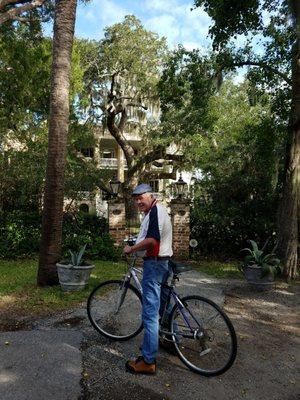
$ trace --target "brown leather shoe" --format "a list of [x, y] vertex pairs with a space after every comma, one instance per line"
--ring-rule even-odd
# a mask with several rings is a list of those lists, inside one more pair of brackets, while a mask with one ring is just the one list
[[139, 356], [136, 360], [131, 360], [127, 361], [125, 366], [127, 371], [128, 371], [134, 374], [155, 374], [156, 372], [156, 363], [152, 363], [150, 364], [145, 362], [143, 357]]

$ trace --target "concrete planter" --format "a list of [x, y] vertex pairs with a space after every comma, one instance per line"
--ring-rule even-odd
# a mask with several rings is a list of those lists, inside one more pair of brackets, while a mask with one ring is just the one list
[[247, 281], [255, 290], [260, 291], [265, 291], [273, 289], [274, 279], [271, 274], [262, 277], [262, 270], [260, 266], [256, 265], [249, 265], [244, 268], [244, 274]]
[[77, 291], [83, 289], [87, 285], [90, 275], [91, 271], [94, 267], [94, 265], [73, 266], [72, 264], [64, 264], [56, 263], [58, 274], [60, 284], [63, 291]]

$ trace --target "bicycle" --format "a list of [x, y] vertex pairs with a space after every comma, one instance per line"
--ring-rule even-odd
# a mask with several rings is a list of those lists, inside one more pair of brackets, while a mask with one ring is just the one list
[[[229, 318], [221, 308], [212, 301], [204, 297], [196, 295], [181, 297], [175, 292], [175, 285], [179, 278], [180, 273], [187, 271], [192, 268], [171, 261], [173, 274], [170, 285], [165, 285], [169, 292], [160, 324], [160, 335], [174, 344], [177, 353], [182, 362], [191, 370], [201, 375], [208, 376], [216, 376], [222, 374], [230, 368], [234, 362], [237, 352], [237, 340], [234, 328]], [[123, 280], [112, 280], [103, 282], [92, 291], [87, 301], [87, 311], [90, 322], [98, 332], [109, 339], [123, 341], [134, 337], [140, 333], [143, 329], [141, 317], [142, 307], [142, 288], [138, 276], [142, 271], [136, 267], [136, 257], [133, 257], [124, 276]], [[172, 298], [174, 305], [169, 315], [168, 310]], [[166, 324], [167, 330], [163, 328]], [[132, 279], [135, 285], [131, 284]]]

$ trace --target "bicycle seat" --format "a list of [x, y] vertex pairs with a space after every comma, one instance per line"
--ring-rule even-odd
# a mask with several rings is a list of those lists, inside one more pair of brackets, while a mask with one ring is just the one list
[[176, 262], [172, 260], [169, 260], [169, 267], [170, 265], [174, 274], [177, 274], [185, 272], [192, 270], [192, 267], [189, 265]]

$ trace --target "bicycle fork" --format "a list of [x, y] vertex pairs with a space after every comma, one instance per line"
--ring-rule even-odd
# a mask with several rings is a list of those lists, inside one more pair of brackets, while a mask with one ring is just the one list
[[118, 313], [124, 302], [124, 298], [125, 299], [128, 287], [129, 284], [131, 279], [131, 275], [128, 275], [127, 277], [126, 275], [121, 286], [120, 287], [119, 291], [119, 295], [114, 314], [118, 314]]

